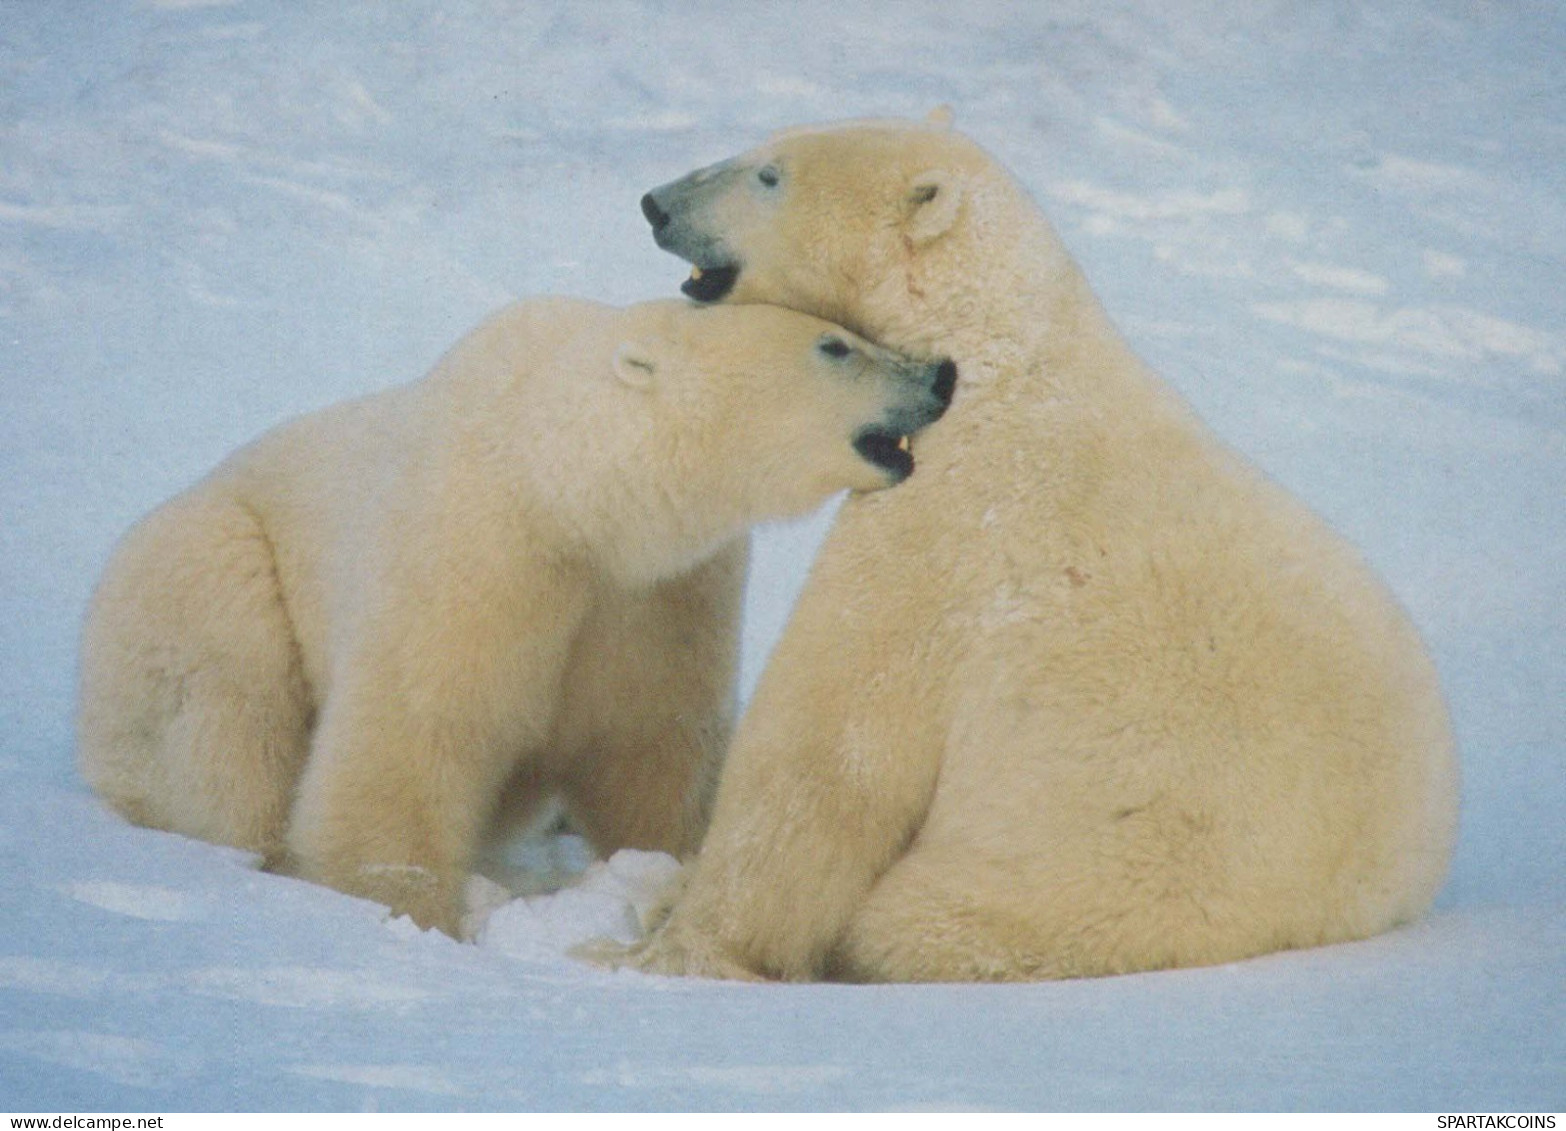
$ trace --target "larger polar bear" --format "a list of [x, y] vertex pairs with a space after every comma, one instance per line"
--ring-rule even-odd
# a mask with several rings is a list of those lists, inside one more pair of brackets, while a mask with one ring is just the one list
[[85, 778], [133, 821], [264, 853], [274, 865], [378, 901], [456, 935], [463, 881], [493, 817], [519, 815], [544, 793], [559, 790], [597, 847], [693, 851], [701, 836], [730, 723], [745, 530], [758, 520], [804, 512], [841, 489], [875, 490], [903, 480], [913, 464], [900, 439], [941, 415], [956, 379], [950, 364], [912, 363], [812, 317], [767, 306], [702, 309], [671, 301], [622, 309], [560, 298], [513, 305], [473, 331], [422, 381], [304, 417], [269, 433], [131, 529], [112, 559], [90, 607], [83, 640], [79, 759]]
[[1455, 757], [1435, 671], [1407, 617], [1351, 547], [1217, 439], [1127, 347], [1027, 192], [975, 143], [937, 121], [851, 124], [784, 132], [757, 149], [654, 190], [642, 202], [659, 244], [699, 267], [684, 289], [698, 299], [777, 303], [831, 319], [902, 352], [954, 358], [963, 376], [952, 413], [915, 444], [922, 471], [905, 489], [845, 505], [731, 746], [707, 839], [668, 920], [628, 961], [650, 970], [714, 975], [865, 980], [1009, 980], [1067, 977], [1223, 962], [1274, 950], [1364, 937], [1421, 914], [1439, 889], [1454, 841]]

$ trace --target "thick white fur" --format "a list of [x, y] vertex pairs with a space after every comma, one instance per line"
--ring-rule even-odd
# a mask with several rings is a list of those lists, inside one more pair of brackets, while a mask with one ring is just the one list
[[[874, 123], [791, 131], [730, 163], [722, 197], [677, 188], [663, 200], [678, 222], [745, 266], [730, 300], [775, 302], [836, 320], [898, 350], [954, 358], [962, 375], [951, 412], [915, 444], [921, 470], [904, 489], [846, 504], [732, 743], [706, 843], [665, 926], [626, 960], [649, 970], [717, 976], [890, 981], [1060, 978], [1223, 962], [1265, 952], [1364, 937], [1422, 914], [1441, 884], [1453, 843], [1458, 775], [1433, 665], [1407, 618], [1354, 550], [1308, 510], [1219, 442], [1127, 348], [1029, 195], [976, 144], [940, 125]], [[767, 165], [777, 186], [759, 189], [746, 174]]]
[[[559, 298], [511, 306], [472, 332], [422, 381], [304, 417], [268, 433], [131, 529], [116, 552], [91, 603], [83, 640], [79, 760], [85, 778], [132, 821], [263, 853], [270, 864], [379, 901], [456, 934], [462, 884], [487, 829], [525, 816], [545, 794], [557, 791], [601, 851], [628, 846], [686, 854], [698, 845], [731, 721], [748, 525], [812, 508], [842, 488], [879, 489], [889, 480], [851, 449], [855, 430], [914, 392], [907, 363], [805, 315], [761, 306], [702, 310], [674, 301], [620, 309]], [[816, 348], [824, 332], [851, 340], [854, 356], [832, 361]]]

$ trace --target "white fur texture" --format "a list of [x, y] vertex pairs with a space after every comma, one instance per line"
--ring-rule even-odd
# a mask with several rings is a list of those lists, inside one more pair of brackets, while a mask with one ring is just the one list
[[[866, 123], [790, 131], [708, 174], [654, 190], [673, 217], [666, 246], [743, 264], [731, 302], [776, 302], [836, 320], [898, 350], [955, 358], [962, 377], [951, 412], [915, 444], [921, 470], [903, 490], [846, 504], [731, 746], [708, 838], [669, 920], [625, 962], [670, 973], [889, 981], [1061, 978], [1223, 962], [1278, 949], [1364, 937], [1420, 915], [1440, 887], [1453, 845], [1458, 784], [1452, 742], [1433, 664], [1402, 610], [1353, 549], [1307, 509], [1218, 441], [1126, 346], [1027, 192], [967, 138], [935, 123]], [[775, 188], [751, 183], [768, 166]]]
[[[84, 777], [132, 821], [263, 853], [269, 864], [387, 904], [423, 925], [459, 932], [462, 885], [486, 835], [525, 820], [544, 796], [558, 793], [598, 849], [695, 850], [733, 715], [738, 619], [751, 523], [807, 511], [842, 489], [876, 490], [892, 481], [853, 449], [857, 430], [928, 399], [932, 366], [909, 363], [814, 318], [766, 306], [701, 310], [673, 301], [621, 309], [554, 298], [511, 306], [470, 333], [421, 381], [298, 419], [265, 435], [133, 528], [119, 546], [91, 603], [83, 640], [79, 759]], [[823, 336], [850, 343], [845, 357], [824, 356]]]

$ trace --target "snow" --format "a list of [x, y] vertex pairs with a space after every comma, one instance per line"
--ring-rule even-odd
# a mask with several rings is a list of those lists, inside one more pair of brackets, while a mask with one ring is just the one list
[[[880, 1108], [1557, 1110], [1566, 1109], [1566, 505], [1566, 23], [1549, 3], [1105, 0], [757, 4], [315, 0], [119, 0], [0, 6], [0, 601], [0, 1106], [15, 1110]], [[245, 854], [126, 826], [87, 794], [71, 764], [75, 638], [86, 596], [119, 532], [243, 441], [287, 416], [420, 374], [461, 331], [508, 297], [557, 291], [621, 302], [674, 293], [681, 266], [655, 249], [635, 205], [641, 191], [801, 120], [926, 112], [941, 101], [1034, 189], [1135, 345], [1228, 437], [1362, 545], [1424, 630], [1443, 670], [1465, 759], [1463, 836], [1449, 885], [1427, 921], [1366, 942], [1206, 969], [1044, 985], [899, 987], [729, 985], [598, 971], [566, 953], [592, 934], [632, 937], [670, 862], [632, 855], [589, 867], [579, 841], [544, 839], [521, 849], [515, 892], [474, 883], [475, 945], [423, 933], [370, 904], [259, 871]], [[751, 687], [831, 516], [761, 535], [747, 616], [744, 687]], [[581, 886], [548, 895], [544, 880], [579, 871]]]

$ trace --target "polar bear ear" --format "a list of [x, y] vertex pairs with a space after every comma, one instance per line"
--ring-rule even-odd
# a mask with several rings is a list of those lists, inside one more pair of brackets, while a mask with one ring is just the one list
[[639, 389], [647, 389], [653, 385], [657, 369], [657, 362], [652, 350], [645, 342], [629, 341], [621, 344], [614, 355], [613, 368], [616, 375], [624, 385]]
[[954, 110], [949, 104], [941, 104], [930, 111], [925, 120], [926, 124], [935, 128], [945, 130], [952, 129], [954, 122]]
[[907, 235], [916, 246], [926, 244], [945, 234], [956, 222], [961, 205], [963, 192], [962, 185], [954, 175], [944, 170], [931, 170], [918, 175], [912, 180], [907, 199], [913, 210], [906, 226]]

